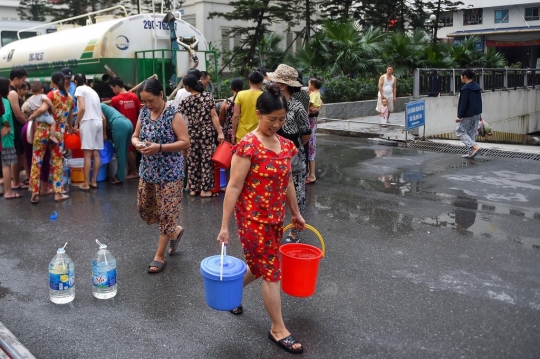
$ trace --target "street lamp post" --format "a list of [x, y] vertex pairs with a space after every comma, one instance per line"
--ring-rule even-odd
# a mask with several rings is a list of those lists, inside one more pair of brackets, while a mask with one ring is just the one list
[[438, 25], [437, 23], [438, 21], [437, 16], [436, 14], [432, 14], [429, 19], [430, 19], [432, 30], [432, 43], [434, 43], [435, 44], [437, 40], [437, 29]]

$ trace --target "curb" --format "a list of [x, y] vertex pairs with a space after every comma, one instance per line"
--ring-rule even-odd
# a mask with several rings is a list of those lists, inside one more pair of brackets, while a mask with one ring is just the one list
[[8, 328], [4, 326], [2, 322], [0, 322], [0, 358], [25, 359], [35, 359], [35, 357], [29, 352], [27, 348], [22, 345]]
[[352, 137], [363, 138], [381, 138], [380, 134], [368, 132], [361, 132], [348, 130], [334, 129], [321, 128], [317, 128], [317, 133], [336, 135]]

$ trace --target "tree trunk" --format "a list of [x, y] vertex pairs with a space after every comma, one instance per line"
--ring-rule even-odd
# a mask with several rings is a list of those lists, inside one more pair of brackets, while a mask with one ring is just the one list
[[255, 55], [257, 45], [259, 40], [264, 33], [264, 29], [262, 28], [262, 24], [267, 8], [268, 10], [269, 1], [271, 0], [264, 0], [264, 9], [259, 13], [257, 21], [257, 26], [256, 26], [254, 35], [251, 41], [251, 45], [248, 51], [247, 57], [246, 58], [248, 62], [245, 67], [243, 72], [245, 77], [247, 77], [251, 68], [253, 67], [253, 62]]
[[435, 22], [433, 25], [433, 38], [432, 42], [435, 44], [437, 41], [438, 23], [440, 14], [441, 6], [441, 1], [443, 0], [438, 0], [437, 9], [435, 13]]
[[311, 20], [310, 17], [310, 0], [306, 0], [306, 16], [305, 21], [306, 25], [305, 44], [306, 46], [310, 39]]

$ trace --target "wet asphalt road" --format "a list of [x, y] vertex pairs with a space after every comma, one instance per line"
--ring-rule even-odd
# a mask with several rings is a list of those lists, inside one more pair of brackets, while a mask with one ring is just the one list
[[[317, 293], [306, 299], [283, 296], [283, 315], [290, 331], [305, 345], [305, 358], [540, 358], [540, 162], [479, 157], [472, 165], [456, 155], [380, 146], [364, 140], [320, 135], [318, 145], [318, 183], [308, 186], [305, 219], [323, 234], [328, 253], [321, 263]], [[206, 307], [199, 267], [201, 259], [220, 252], [215, 240], [220, 224], [222, 198], [206, 199], [184, 197], [180, 221], [187, 229], [177, 257], [170, 258], [164, 274], [152, 276], [145, 273], [156, 246], [157, 227], [145, 225], [136, 212], [136, 181], [120, 186], [101, 185], [100, 189], [89, 194], [74, 190], [70, 201], [57, 204], [45, 196], [37, 206], [31, 206], [28, 194], [24, 200], [0, 201], [0, 319], [37, 358], [290, 358], [266, 338], [270, 323], [263, 309], [259, 281], [244, 291], [244, 315], [238, 317]], [[47, 267], [56, 250], [68, 240], [67, 253], [76, 263], [77, 289], [75, 301], [60, 307], [48, 301]], [[96, 237], [107, 244], [118, 260], [119, 295], [111, 300], [97, 300], [91, 295], [90, 262], [97, 250]], [[234, 241], [228, 253], [241, 258], [240, 244]], [[305, 242], [317, 244], [315, 236], [306, 233]], [[59, 218], [53, 222], [48, 217], [56, 209]]]

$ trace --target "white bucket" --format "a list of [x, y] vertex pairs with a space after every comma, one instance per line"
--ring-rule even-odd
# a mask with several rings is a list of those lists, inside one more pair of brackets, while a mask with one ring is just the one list
[[84, 181], [84, 159], [82, 158], [77, 158], [73, 159], [69, 159], [68, 162], [68, 166], [69, 164], [71, 175], [70, 173], [72, 183], [83, 183]]

